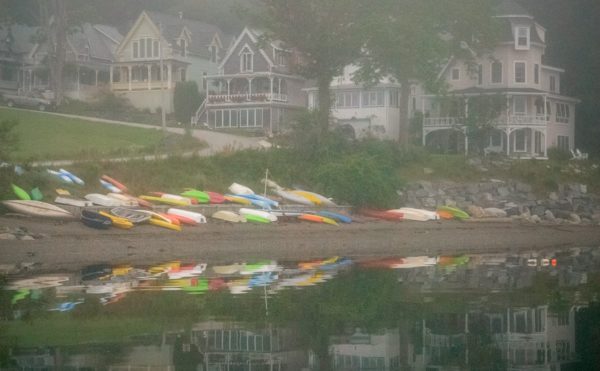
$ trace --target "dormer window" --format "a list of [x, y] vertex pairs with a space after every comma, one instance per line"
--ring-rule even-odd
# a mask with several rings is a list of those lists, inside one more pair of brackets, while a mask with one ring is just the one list
[[187, 45], [188, 47], [187, 40], [185, 39], [181, 39], [180, 38], [179, 43], [180, 48], [181, 56], [186, 57], [187, 55]]
[[528, 27], [516, 27], [515, 32], [515, 49], [520, 50], [528, 50], [530, 47], [530, 28]]
[[249, 47], [245, 46], [240, 53], [240, 71], [243, 72], [253, 72], [253, 53]]
[[458, 68], [453, 68], [451, 72], [451, 79], [455, 81], [460, 79], [460, 69]]
[[211, 45], [210, 48], [210, 58], [211, 62], [216, 63], [218, 62], [218, 49], [216, 45]]
[[283, 51], [278, 50], [276, 51], [275, 52], [275, 63], [280, 66], [284, 66], [287, 65], [287, 58], [288, 54], [287, 53]]

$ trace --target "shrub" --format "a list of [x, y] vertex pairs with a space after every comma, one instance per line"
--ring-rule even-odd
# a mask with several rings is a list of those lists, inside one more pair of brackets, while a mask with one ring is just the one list
[[198, 108], [201, 102], [202, 97], [198, 90], [198, 87], [195, 81], [188, 81], [184, 82], [177, 82], [174, 93], [174, 113], [177, 121], [188, 125], [192, 116]]
[[556, 147], [550, 147], [552, 148], [548, 148], [547, 153], [548, 158], [552, 161], [558, 162], [563, 163], [561, 162], [566, 162], [571, 159], [572, 155], [566, 150]]
[[315, 181], [319, 183], [325, 194], [333, 196], [337, 202], [349, 203], [358, 207], [364, 206], [387, 207], [392, 204], [396, 196], [396, 190], [400, 183], [394, 167], [390, 163], [375, 156], [366, 156], [360, 153], [356, 153], [321, 165], [315, 171]]
[[0, 123], [0, 163], [4, 162], [9, 160], [12, 154], [18, 147], [18, 143], [19, 139], [17, 135], [13, 130], [19, 123], [17, 120], [2, 120]]

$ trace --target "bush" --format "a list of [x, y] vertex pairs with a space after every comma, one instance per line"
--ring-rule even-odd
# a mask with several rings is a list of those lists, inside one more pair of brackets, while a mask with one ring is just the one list
[[319, 183], [325, 194], [332, 196], [337, 202], [348, 203], [357, 207], [365, 206], [386, 207], [393, 203], [396, 197], [396, 190], [400, 183], [394, 167], [387, 161], [383, 161], [375, 156], [366, 156], [360, 152], [320, 165], [315, 171], [315, 181]]
[[177, 82], [174, 93], [174, 112], [176, 120], [181, 123], [189, 124], [192, 116], [201, 104], [202, 97], [198, 90], [198, 87], [195, 81], [188, 81], [184, 82]]
[[12, 154], [18, 147], [18, 143], [19, 139], [17, 135], [13, 130], [19, 123], [17, 120], [2, 120], [0, 123], [0, 163], [4, 162], [9, 160]]
[[559, 163], [566, 162], [570, 160], [572, 156], [570, 152], [566, 150], [556, 147], [550, 147], [552, 148], [548, 148], [547, 153], [548, 158], [552, 161], [559, 162]]

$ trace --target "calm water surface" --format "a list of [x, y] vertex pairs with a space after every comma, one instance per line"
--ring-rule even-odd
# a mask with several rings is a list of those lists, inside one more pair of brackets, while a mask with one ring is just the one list
[[598, 370], [600, 366], [600, 247], [511, 254], [367, 258], [325, 257], [319, 260], [278, 262], [266, 259], [249, 262], [224, 263], [172, 261], [141, 267], [115, 263], [75, 268], [73, 272], [42, 272], [40, 267], [23, 265], [20, 272], [2, 277], [0, 296], [0, 364], [3, 370], [291, 370], [556, 370]]

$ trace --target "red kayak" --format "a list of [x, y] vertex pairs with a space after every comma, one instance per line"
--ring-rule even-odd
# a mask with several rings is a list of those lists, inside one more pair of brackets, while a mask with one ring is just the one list
[[380, 219], [391, 221], [400, 221], [404, 219], [404, 214], [402, 213], [386, 211], [382, 210], [370, 209], [360, 209], [359, 214], [370, 217]]
[[110, 183], [116, 187], [123, 192], [126, 193], [128, 192], [128, 188], [123, 184], [113, 178], [110, 177], [106, 175], [102, 175], [101, 178], [103, 180]]
[[175, 222], [176, 220], [179, 224], [195, 225], [199, 225], [196, 221], [189, 218], [183, 216], [166, 213], [165, 216], [171, 220], [176, 224]]
[[209, 202], [212, 204], [220, 204], [225, 202], [225, 200], [224, 195], [220, 194], [220, 193], [208, 191], [204, 191], [205, 193], [209, 195], [210, 199]]

